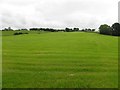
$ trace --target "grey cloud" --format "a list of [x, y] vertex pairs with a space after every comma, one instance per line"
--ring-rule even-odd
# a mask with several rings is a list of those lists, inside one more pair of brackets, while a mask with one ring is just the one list
[[119, 0], [118, 6], [119, 10], [118, 8], [118, 21], [120, 24], [120, 2]]
[[14, 28], [21, 28], [40, 27], [49, 27], [58, 28], [73, 27], [77, 27], [84, 28], [88, 27], [93, 28], [98, 28], [100, 24], [106, 23], [111, 24], [117, 21], [117, 4], [118, 0], [110, 0], [112, 1], [104, 0], [1, 0], [0, 6], [0, 10], [1, 14], [0, 13], [2, 25], [3, 28], [6, 27], [10, 26]]

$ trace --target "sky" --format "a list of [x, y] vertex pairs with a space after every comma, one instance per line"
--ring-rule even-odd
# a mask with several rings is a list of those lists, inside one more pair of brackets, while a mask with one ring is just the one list
[[120, 24], [120, 2], [119, 0], [118, 9], [118, 21]]
[[97, 29], [102, 24], [106, 24], [111, 25], [116, 22], [118, 22], [118, 1], [120, 0], [0, 0], [0, 29], [6, 28], [7, 27], [11, 27], [15, 29], [26, 28], [30, 28], [34, 27], [36, 28], [40, 27], [57, 28], [64, 28], [68, 27], [70, 28], [77, 27], [82, 29], [83, 28], [93, 28]]

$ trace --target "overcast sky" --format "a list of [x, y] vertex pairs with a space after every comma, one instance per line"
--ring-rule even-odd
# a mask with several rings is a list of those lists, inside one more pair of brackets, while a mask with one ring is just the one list
[[110, 25], [118, 21], [118, 1], [120, 0], [0, 0], [0, 24], [1, 24], [0, 28], [10, 27], [15, 28], [23, 28], [40, 27], [59, 28], [71, 27], [88, 28], [98, 28], [100, 25], [105, 23]]

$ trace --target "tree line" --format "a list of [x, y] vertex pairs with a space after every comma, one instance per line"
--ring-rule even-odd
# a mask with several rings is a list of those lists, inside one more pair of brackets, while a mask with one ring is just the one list
[[[75, 32], [79, 31], [90, 32], [94, 32], [96, 30], [94, 29], [89, 29], [91, 28], [86, 29], [88, 28], [80, 30], [79, 28], [70, 28], [60, 29], [46, 28], [32, 28], [28, 29], [19, 29], [15, 31], [41, 31], [55, 32]], [[9, 27], [2, 30], [3, 31], [14, 31], [11, 27]]]
[[110, 26], [106, 24], [101, 25], [99, 28], [99, 33], [102, 34], [107, 35], [120, 36], [120, 24], [119, 23], [115, 23], [111, 26]]
[[[60, 29], [46, 28], [32, 28], [28, 29], [24, 28], [26, 29], [19, 29], [16, 31], [42, 31], [55, 32], [80, 32], [78, 31], [85, 32], [95, 32], [95, 29], [89, 29], [91, 28], [86, 29], [88, 28], [84, 29], [81, 29], [81, 30], [78, 28], [70, 28]], [[111, 26], [110, 26], [106, 24], [100, 25], [99, 29], [99, 33], [102, 34], [107, 35], [120, 36], [120, 24], [119, 23], [115, 23]], [[6, 28], [1, 31], [15, 31], [10, 27]]]

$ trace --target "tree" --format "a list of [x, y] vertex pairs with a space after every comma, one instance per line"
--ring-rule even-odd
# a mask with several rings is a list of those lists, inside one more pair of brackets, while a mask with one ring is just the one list
[[71, 32], [72, 30], [73, 29], [65, 28], [66, 33], [67, 32]]
[[25, 29], [19, 29], [23, 31], [28, 31], [28, 29], [24, 28]]
[[102, 25], [99, 27], [99, 30], [100, 34], [111, 35], [112, 35], [112, 28], [106, 24]]
[[112, 35], [116, 36], [120, 36], [120, 24], [118, 23], [114, 23], [112, 26]]
[[96, 29], [92, 29], [93, 33], [95, 30]]
[[33, 31], [37, 31], [39, 29], [35, 28], [31, 28], [28, 30]]
[[73, 31], [79, 31], [79, 28], [74, 28]]
[[14, 30], [10, 28], [12, 27], [7, 27], [9, 28], [4, 28], [3, 31], [12, 31]]
[[80, 30], [84, 32], [86, 30], [84, 29]]
[[93, 31], [91, 29], [87, 29], [88, 33], [89, 32]]

